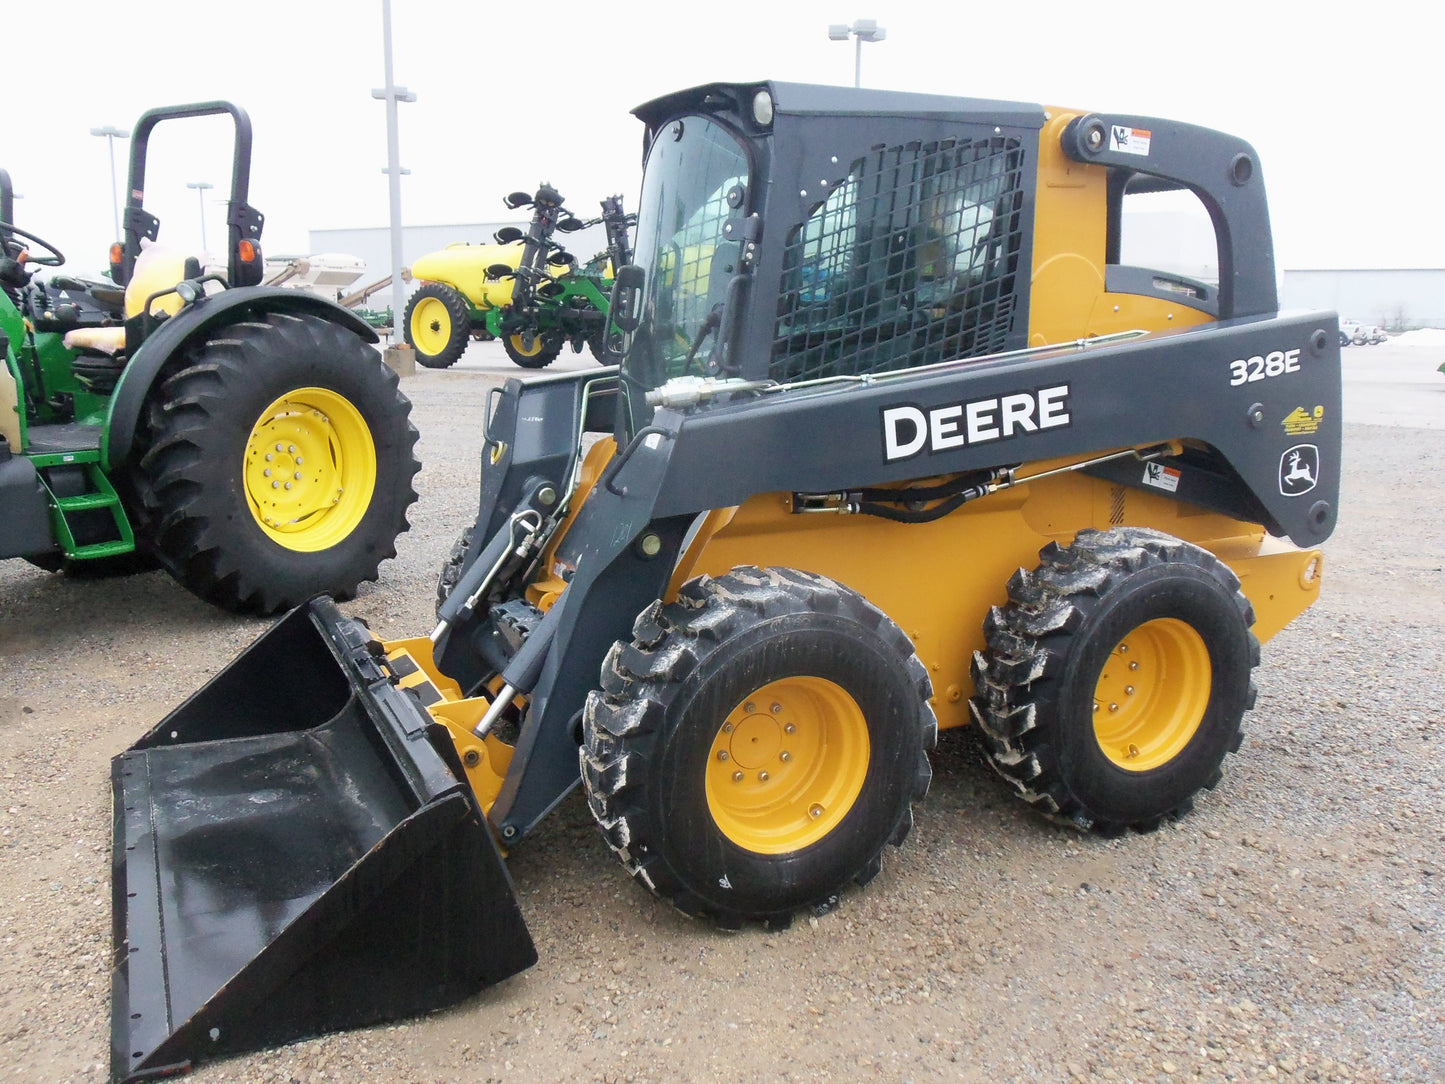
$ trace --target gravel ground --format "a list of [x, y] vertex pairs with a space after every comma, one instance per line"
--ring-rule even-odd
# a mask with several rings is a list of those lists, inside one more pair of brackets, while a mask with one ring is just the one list
[[[352, 1032], [202, 1067], [196, 1082], [382, 1080], [401, 1082], [726, 1079], [1259, 1080], [1445, 1080], [1445, 863], [1440, 606], [1445, 590], [1445, 533], [1437, 529], [1445, 479], [1445, 429], [1411, 428], [1347, 424], [1342, 525], [1329, 543], [1322, 601], [1265, 647], [1257, 705], [1221, 785], [1184, 821], [1149, 835], [1102, 841], [1048, 825], [1010, 796], [962, 731], [941, 736], [932, 789], [903, 850], [887, 854], [882, 875], [831, 913], [781, 932], [721, 933], [672, 911], [624, 877], [575, 793], [509, 861], [542, 961], [533, 969], [452, 1009], [396, 1025]], [[0, 777], [0, 1080], [102, 1081], [108, 1062], [110, 760], [267, 626], [226, 616], [191, 598], [160, 573], [88, 582], [51, 576], [16, 561], [0, 564], [0, 736], [7, 750]], [[479, 346], [456, 369], [405, 380], [421, 433], [421, 498], [397, 559], [346, 608], [386, 636], [429, 630], [435, 572], [474, 505], [484, 392], [508, 368]], [[1396, 356], [1349, 351], [1351, 371]], [[1444, 383], [1418, 389], [1418, 395], [1445, 401]]]

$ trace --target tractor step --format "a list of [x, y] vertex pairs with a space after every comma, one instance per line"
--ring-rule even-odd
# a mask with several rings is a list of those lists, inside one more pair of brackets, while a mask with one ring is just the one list
[[211, 1058], [427, 1012], [453, 1003], [532, 965], [537, 956], [513, 893], [510, 877], [448, 736], [411, 697], [388, 682], [372, 654], [376, 646], [362, 624], [342, 617], [330, 600], [318, 599], [290, 613], [139, 742], [114, 760], [112, 1075], [117, 1082], [147, 1079]]

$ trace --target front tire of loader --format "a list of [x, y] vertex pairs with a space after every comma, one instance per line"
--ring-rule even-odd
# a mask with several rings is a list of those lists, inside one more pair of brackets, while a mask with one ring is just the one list
[[403, 324], [405, 340], [413, 349], [418, 362], [428, 368], [442, 369], [450, 366], [460, 358], [469, 344], [471, 335], [471, 318], [469, 306], [458, 291], [442, 283], [425, 283], [413, 294], [405, 309]]
[[1233, 571], [1207, 551], [1156, 530], [1119, 528], [1107, 531], [1082, 530], [1070, 546], [1047, 545], [1036, 572], [1021, 570], [1010, 580], [1008, 604], [992, 608], [985, 623], [987, 651], [974, 654], [973, 673], [977, 694], [970, 704], [991, 764], [1026, 800], [1054, 818], [1105, 834], [1150, 830], [1191, 810], [1196, 793], [1219, 782], [1223, 758], [1240, 747], [1242, 715], [1255, 703], [1251, 672], [1259, 660], [1259, 643], [1250, 630], [1255, 615]]
[[931, 776], [926, 752], [937, 739], [929, 679], [906, 634], [860, 595], [825, 578], [793, 570], [743, 567], [715, 580], [705, 576], [685, 584], [672, 604], [654, 603], [638, 617], [632, 644], [616, 643], [602, 666], [602, 691], [590, 694], [584, 713], [581, 770], [590, 806], [608, 842], [635, 878], [688, 914], [712, 916], [726, 928], [751, 919], [782, 927], [799, 908], [826, 910], [849, 883], [865, 884], [877, 873], [884, 844], [900, 845], [912, 825], [911, 803], [923, 799]]
[[474, 527], [467, 526], [453, 545], [439, 572], [436, 593], [436, 611], [439, 618], [441, 608], [461, 578], [466, 555], [471, 545]]
[[413, 453], [418, 431], [409, 422], [410, 404], [375, 349], [348, 330], [315, 316], [273, 313], [221, 329], [215, 337], [193, 348], [154, 391], [147, 406], [145, 448], [133, 477], [147, 514], [145, 527], [157, 556], [182, 584], [202, 598], [232, 611], [266, 614], [288, 609], [319, 593], [346, 599], [362, 580], [374, 580], [381, 560], [395, 555], [395, 538], [407, 528], [406, 510], [417, 497], [411, 483], [420, 466]]

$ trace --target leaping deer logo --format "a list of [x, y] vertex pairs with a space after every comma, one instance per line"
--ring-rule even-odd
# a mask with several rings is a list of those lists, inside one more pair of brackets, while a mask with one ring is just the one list
[[1319, 459], [1318, 448], [1313, 445], [1297, 445], [1286, 450], [1281, 456], [1279, 472], [1279, 488], [1281, 494], [1288, 497], [1299, 496], [1314, 489], [1318, 482]]
[[1288, 456], [1289, 470], [1283, 477], [1284, 483], [1288, 484], [1298, 482], [1305, 482], [1308, 489], [1315, 485], [1315, 478], [1308, 465], [1301, 462], [1301, 453], [1293, 450]]

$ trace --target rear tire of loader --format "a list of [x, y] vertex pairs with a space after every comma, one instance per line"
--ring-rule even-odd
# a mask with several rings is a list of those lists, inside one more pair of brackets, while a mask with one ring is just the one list
[[912, 803], [924, 798], [931, 775], [926, 752], [937, 739], [929, 679], [906, 634], [857, 593], [819, 576], [792, 570], [743, 567], [720, 578], [690, 580], [673, 604], [654, 603], [638, 617], [632, 644], [616, 643], [603, 664], [602, 691], [590, 694], [584, 714], [581, 770], [590, 806], [610, 845], [636, 879], [689, 915], [710, 915], [727, 928], [751, 919], [782, 927], [800, 907], [826, 911], [849, 883], [866, 884], [878, 870], [884, 844], [900, 845], [912, 825]]
[[372, 347], [350, 331], [313, 315], [270, 314], [225, 327], [189, 351], [154, 390], [145, 415], [144, 451], [132, 477], [145, 511], [144, 528], [154, 552], [175, 578], [199, 597], [231, 611], [270, 614], [296, 606], [317, 593], [350, 598], [359, 582], [375, 579], [380, 561], [395, 555], [395, 538], [407, 528], [407, 509], [418, 497], [411, 483], [420, 466], [413, 453], [418, 434], [409, 421], [410, 402], [398, 391], [398, 378]]
[[1008, 605], [992, 608], [984, 625], [988, 651], [974, 654], [972, 711], [992, 766], [1029, 802], [1056, 819], [1104, 834], [1150, 830], [1191, 810], [1196, 793], [1219, 782], [1223, 758], [1240, 747], [1242, 714], [1255, 703], [1250, 673], [1259, 660], [1259, 643], [1250, 630], [1255, 616], [1234, 572], [1206, 550], [1154, 530], [1119, 527], [1108, 531], [1083, 530], [1069, 547], [1051, 543], [1040, 552], [1043, 562], [1034, 573], [1020, 569], [1010, 581]]
[[450, 366], [461, 357], [469, 344], [471, 336], [471, 316], [469, 306], [457, 290], [442, 283], [425, 283], [413, 294], [406, 307], [403, 322], [405, 341], [413, 348], [417, 362], [428, 368], [443, 369]]

